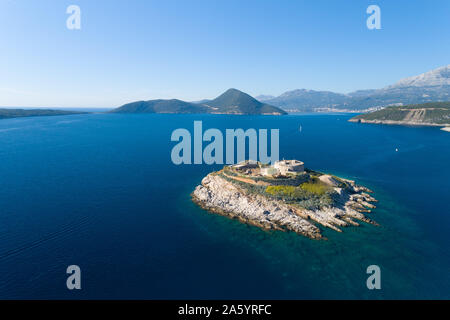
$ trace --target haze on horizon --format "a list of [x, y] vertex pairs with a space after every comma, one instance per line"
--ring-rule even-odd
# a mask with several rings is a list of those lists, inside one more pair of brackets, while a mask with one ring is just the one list
[[[288, 90], [299, 89], [326, 90], [343, 93], [364, 89], [376, 89], [390, 85], [404, 78], [420, 74], [449, 64], [450, 2], [444, 0], [411, 2], [406, 0], [392, 1], [274, 1], [178, 1], [102, 1], [75, 0], [28, 2], [24, 0], [0, 1], [0, 106], [22, 107], [116, 107], [131, 101], [175, 98], [192, 101], [216, 97], [228, 88], [236, 88], [254, 96], [262, 94], [278, 95]], [[66, 28], [67, 6], [77, 4], [81, 9], [81, 30], [70, 30]], [[370, 30], [366, 27], [367, 7], [376, 3], [381, 9], [381, 30]]]

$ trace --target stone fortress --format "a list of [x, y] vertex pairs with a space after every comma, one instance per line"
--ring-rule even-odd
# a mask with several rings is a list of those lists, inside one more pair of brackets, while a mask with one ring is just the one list
[[230, 167], [251, 175], [259, 174], [263, 176], [285, 176], [291, 174], [299, 174], [305, 171], [303, 162], [298, 160], [283, 160], [277, 161], [272, 165], [263, 165], [255, 161], [250, 160], [244, 161]]

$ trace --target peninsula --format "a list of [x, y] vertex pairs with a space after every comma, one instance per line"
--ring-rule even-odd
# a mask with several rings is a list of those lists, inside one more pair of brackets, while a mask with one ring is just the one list
[[446, 128], [450, 128], [450, 102], [435, 102], [433, 103], [429, 103], [405, 106], [389, 107], [371, 113], [363, 114], [354, 117], [349, 120], [351, 122], [365, 123], [386, 124], [411, 125], [428, 126], [437, 126]]
[[16, 118], [21, 117], [30, 117], [45, 116], [49, 116], [66, 115], [83, 114], [87, 112], [78, 112], [62, 110], [44, 109], [18, 109], [0, 108], [0, 119]]
[[259, 101], [247, 94], [236, 89], [229, 89], [218, 97], [212, 100], [203, 100], [199, 102], [188, 102], [176, 99], [166, 100], [162, 99], [143, 101], [132, 102], [124, 105], [111, 111], [113, 113], [164, 113], [217, 114], [261, 115], [283, 115], [287, 113], [284, 110]]
[[370, 195], [372, 191], [349, 180], [311, 170], [305, 169], [303, 162], [296, 160], [283, 160], [276, 162], [272, 165], [266, 165], [253, 161], [246, 161], [235, 165], [225, 166], [222, 170], [208, 174], [195, 189], [192, 194], [193, 201], [203, 208], [211, 212], [237, 219], [242, 222], [254, 225], [264, 229], [273, 230], [292, 231], [312, 239], [325, 239], [321, 232], [320, 226], [332, 229], [338, 232], [342, 232], [342, 227], [349, 226], [359, 226], [357, 220], [376, 225], [377, 223], [364, 215], [376, 207], [371, 203], [377, 200]]

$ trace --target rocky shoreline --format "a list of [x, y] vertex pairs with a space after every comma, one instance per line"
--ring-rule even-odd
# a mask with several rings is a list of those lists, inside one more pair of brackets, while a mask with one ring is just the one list
[[400, 125], [421, 126], [433, 126], [442, 127], [446, 128], [446, 126], [450, 126], [450, 124], [441, 124], [425, 122], [415, 121], [405, 121], [385, 120], [370, 120], [355, 118], [353, 118], [348, 120], [349, 122], [362, 123], [381, 124], [396, 125]]
[[372, 191], [364, 187], [356, 185], [354, 181], [343, 179], [339, 179], [345, 182], [345, 188], [333, 186], [333, 191], [336, 200], [333, 205], [314, 210], [302, 208], [293, 203], [283, 200], [275, 200], [260, 194], [250, 192], [237, 183], [223, 175], [223, 171], [209, 173], [196, 188], [191, 195], [193, 201], [205, 210], [232, 218], [248, 224], [254, 225], [267, 230], [273, 230], [292, 231], [298, 234], [314, 239], [325, 239], [319, 226], [329, 228], [342, 233], [342, 227], [359, 225], [358, 220], [375, 225], [379, 224], [364, 215], [376, 207], [371, 203], [377, 201], [370, 195]]

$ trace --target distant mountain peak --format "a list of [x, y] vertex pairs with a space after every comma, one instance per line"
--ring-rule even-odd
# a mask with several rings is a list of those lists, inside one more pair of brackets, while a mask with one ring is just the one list
[[419, 75], [405, 78], [392, 85], [387, 87], [387, 89], [405, 87], [416, 87], [437, 86], [450, 85], [450, 65], [446, 65], [448, 66], [443, 66], [421, 74]]
[[210, 107], [216, 108], [219, 112], [224, 113], [247, 114], [285, 114], [285, 111], [273, 106], [259, 101], [254, 98], [246, 93], [234, 88], [230, 88], [222, 94], [213, 100], [207, 102], [206, 105]]
[[231, 97], [233, 98], [242, 97], [254, 99], [254, 98], [247, 94], [239, 90], [234, 88], [231, 88], [227, 90], [218, 97], [215, 99], [217, 99], [221, 97]]
[[247, 94], [235, 88], [230, 88], [223, 93], [224, 94]]

